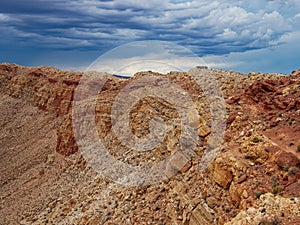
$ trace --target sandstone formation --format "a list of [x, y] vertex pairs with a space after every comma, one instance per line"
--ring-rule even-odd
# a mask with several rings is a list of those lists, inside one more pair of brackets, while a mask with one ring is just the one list
[[[197, 128], [196, 148], [191, 156], [183, 155], [189, 160], [180, 167], [181, 159], [176, 158], [164, 172], [173, 175], [164, 180], [150, 185], [131, 187], [117, 183], [102, 174], [97, 173], [81, 152], [74, 134], [72, 113], [74, 93], [85, 73], [62, 71], [49, 67], [25, 67], [8, 64], [0, 64], [0, 107], [1, 111], [0, 150], [1, 167], [0, 184], [0, 224], [176, 224], [192, 225], [219, 224], [300, 224], [300, 153], [298, 149], [300, 137], [300, 71], [296, 71], [289, 75], [253, 73], [246, 75], [230, 71], [210, 70], [218, 82], [226, 103], [226, 132], [218, 154], [205, 170], [199, 170], [199, 163], [209, 149], [208, 142], [213, 134], [211, 129], [213, 117], [210, 110], [210, 103], [202, 90], [189, 74], [180, 72], [172, 72], [163, 75], [148, 71], [138, 73], [128, 80], [109, 76], [98, 95], [95, 107], [91, 112], [83, 108], [83, 115], [94, 115], [98, 137], [112, 156], [123, 163], [141, 167], [157, 163], [172, 155], [178, 147], [183, 124], [177, 108], [165, 99], [152, 96], [139, 100], [130, 110], [128, 119], [131, 131], [137, 138], [146, 139], [151, 135], [151, 122], [158, 117], [166, 124], [166, 132], [160, 144], [151, 151], [134, 151], [120, 140], [111, 117], [115, 101], [122, 90], [128, 95], [133, 93], [139, 86], [125, 87], [145, 76], [158, 78], [157, 87], [164, 87], [166, 78], [182, 88], [184, 92], [179, 95], [177, 102], [188, 111], [187, 121]], [[184, 96], [189, 96], [199, 117], [195, 117], [187, 104], [183, 102]], [[121, 104], [126, 105], [129, 97], [122, 100]], [[82, 127], [86, 121], [82, 119]]]

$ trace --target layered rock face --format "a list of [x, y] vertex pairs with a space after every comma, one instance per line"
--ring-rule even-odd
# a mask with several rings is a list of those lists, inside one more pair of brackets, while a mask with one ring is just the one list
[[[94, 116], [97, 136], [112, 157], [126, 165], [141, 167], [158, 163], [171, 156], [179, 145], [183, 127], [181, 115], [176, 107], [167, 99], [151, 96], [140, 99], [130, 108], [129, 113], [122, 118], [121, 125], [128, 124], [132, 134], [142, 140], [150, 138], [153, 119], [161, 118], [166, 126], [166, 131], [160, 143], [151, 151], [135, 151], [120, 138], [120, 133], [116, 130], [112, 115], [118, 96], [123, 92], [127, 97], [116, 103], [127, 106], [129, 96], [142, 87], [133, 84], [146, 76], [157, 79], [156, 86], [165, 88], [165, 78], [182, 89], [180, 95], [189, 97], [193, 103], [191, 110], [179, 96], [176, 102], [188, 112], [186, 120], [197, 127], [196, 147], [186, 162], [178, 168], [172, 165], [181, 165], [181, 158], [163, 171], [173, 176], [150, 185], [133, 187], [119, 184], [95, 169], [85, 157], [75, 137], [72, 117], [74, 100], [74, 95], [83, 76], [88, 74], [62, 71], [49, 67], [37, 67], [29, 68], [3, 63], [0, 67], [0, 107], [2, 112], [0, 139], [1, 178], [0, 195], [0, 224], [194, 224], [298, 224], [300, 216], [300, 140], [300, 70], [288, 75], [251, 73], [246, 75], [230, 71], [209, 70], [218, 83], [226, 103], [227, 121], [225, 135], [216, 157], [205, 170], [199, 170], [199, 164], [209, 148], [208, 143], [212, 134], [212, 120], [216, 115], [211, 114], [210, 101], [194, 79], [188, 73], [172, 72], [163, 75], [151, 72], [141, 72], [127, 80], [109, 76], [98, 94], [95, 106], [92, 112], [83, 110], [83, 115], [90, 114]], [[79, 125], [86, 126], [84, 116]], [[198, 117], [193, 116], [192, 109], [196, 110]], [[161, 131], [154, 129], [158, 137]]]
[[74, 90], [78, 84], [81, 74], [59, 71], [53, 68], [48, 67], [36, 68], [27, 68], [14, 65], [2, 64], [0, 67], [1, 74], [0, 79], [2, 92], [16, 98], [22, 99], [33, 106], [35, 106], [44, 111], [53, 113], [61, 119], [61, 124], [57, 129], [58, 138], [56, 151], [66, 156], [78, 151], [76, 144], [71, 131], [72, 127], [67, 115], [70, 114], [71, 110], [73, 94]]

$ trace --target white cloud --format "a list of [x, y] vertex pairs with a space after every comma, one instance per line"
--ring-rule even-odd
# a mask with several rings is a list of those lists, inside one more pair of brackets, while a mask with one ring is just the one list
[[[170, 71], [185, 71], [195, 67], [198, 65], [204, 65], [205, 63], [202, 59], [196, 56], [190, 51], [187, 49], [172, 43], [153, 41], [145, 41], [143, 42], [136, 42], [120, 46], [112, 50], [106, 54], [100, 57], [87, 68], [87, 70], [95, 70], [101, 72], [108, 72], [112, 74], [118, 74], [130, 76], [139, 71], [145, 71], [150, 70], [162, 73], [167, 73]], [[131, 48], [135, 50], [135, 52], [130, 52]]]
[[223, 33], [222, 34], [218, 34], [217, 37], [220, 37], [226, 40], [231, 40], [237, 38], [237, 36], [238, 36], [236, 32], [231, 30], [230, 28], [225, 28]]
[[203, 58], [205, 62], [217, 65], [216, 68], [228, 69], [237, 70], [241, 72], [247, 73], [253, 71], [259, 72], [276, 73], [285, 73], [287, 74], [294, 70], [300, 69], [299, 58], [300, 47], [299, 42], [300, 31], [296, 31], [287, 34], [281, 37], [279, 42], [283, 44], [269, 48], [248, 51], [237, 53], [232, 53], [220, 56], [216, 55], [212, 56], [207, 56]]
[[94, 70], [103, 72], [107, 72], [112, 74], [116, 74], [128, 76], [131, 76], [140, 71], [147, 71], [149, 70], [165, 74], [171, 71], [186, 71], [199, 65], [216, 66], [216, 63], [205, 63], [201, 58], [177, 57], [171, 57], [163, 59], [157, 60], [148, 60], [149, 56], [151, 59], [153, 56], [146, 55], [142, 57], [123, 58], [121, 59], [107, 60], [103, 60], [87, 70]]
[[[21, 21], [17, 18], [16, 18], [9, 14], [1, 13], [0, 14], [0, 22], [5, 24], [11, 22], [16, 22]], [[0, 25], [1, 27], [1, 23]]]
[[0, 13], [0, 21], [8, 21], [10, 19], [9, 16], [4, 14]]
[[[291, 29], [288, 18], [283, 17], [279, 11], [271, 11], [267, 9], [270, 5], [257, 11], [250, 11], [246, 8], [244, 3], [227, 0], [211, 1], [207, 0], [195, 1], [180, 1], [180, 3], [175, 3], [165, 0], [140, 0], [142, 1], [128, 0], [96, 1], [91, 0], [76, 0], [72, 1], [54, 1], [52, 7], [60, 9], [67, 10], [68, 14], [56, 13], [58, 14], [37, 14], [33, 15], [27, 14], [20, 14], [19, 17], [24, 25], [30, 29], [24, 30], [23, 26], [15, 26], [15, 29], [20, 31], [20, 33], [35, 33], [40, 36], [44, 36], [45, 41], [52, 38], [49, 44], [66, 39], [82, 39], [76, 43], [83, 43], [83, 47], [91, 44], [96, 46], [102, 40], [103, 44], [116, 40], [120, 43], [138, 40], [156, 39], [168, 41], [176, 41], [187, 46], [193, 46], [195, 52], [200, 53], [210, 46], [210, 51], [217, 53], [219, 51], [220, 53], [253, 48], [262, 48], [276, 43], [279, 37]], [[32, 21], [35, 21], [37, 27], [32, 27]], [[257, 1], [255, 1], [258, 7], [263, 5]], [[0, 19], [4, 20], [6, 17], [0, 14]]]

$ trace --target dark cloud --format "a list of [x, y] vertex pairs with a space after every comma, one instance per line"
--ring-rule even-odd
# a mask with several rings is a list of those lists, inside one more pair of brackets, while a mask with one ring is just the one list
[[57, 4], [64, 2], [65, 1], [53, 0], [49, 1], [41, 0], [13, 0], [15, 1], [7, 0], [1, 0], [1, 4], [0, 13], [5, 13], [18, 15], [23, 14], [37, 14], [52, 13], [54, 14], [61, 13], [65, 12], [65, 10], [57, 7]]
[[146, 0], [107, 0], [103, 1], [87, 0], [53, 0], [49, 1], [43, 0], [2, 0], [0, 12], [0, 31], [2, 35], [0, 46], [9, 43], [22, 47], [37, 49], [82, 50], [109, 49], [128, 42], [143, 40], [158, 40], [175, 42], [189, 48], [199, 55], [214, 54], [226, 54], [232, 52], [241, 52], [254, 49], [261, 49], [277, 45], [281, 36], [292, 30], [292, 19], [295, 15], [286, 13], [289, 6], [300, 7], [299, 3], [293, 0], [288, 4], [283, 1], [270, 2], [254, 0], [251, 7], [246, 1], [221, 0], [217, 1], [201, 0], [188, 1]]

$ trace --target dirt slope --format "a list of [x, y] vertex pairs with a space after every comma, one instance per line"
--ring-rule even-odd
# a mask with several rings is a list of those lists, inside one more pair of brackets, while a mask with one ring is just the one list
[[[72, 122], [72, 103], [75, 89], [84, 74], [58, 70], [50, 67], [37, 67], [29, 68], [7, 64], [0, 64], [0, 107], [2, 115], [0, 119], [1, 128], [0, 133], [0, 224], [192, 224], [300, 224], [300, 153], [297, 149], [300, 143], [300, 71], [296, 71], [292, 75], [266, 74], [253, 73], [246, 75], [230, 71], [212, 70], [211, 72], [219, 83], [226, 103], [227, 126], [223, 143], [215, 160], [203, 171], [199, 170], [199, 164], [207, 148], [207, 142], [211, 135], [211, 116], [209, 108], [210, 103], [197, 83], [186, 73], [172, 72], [166, 75], [149, 72], [140, 72], [128, 81], [110, 76], [98, 96], [95, 111], [98, 136], [110, 153], [117, 159], [127, 164], [143, 166], [159, 162], [173, 153], [180, 137], [181, 128], [180, 117], [174, 106], [164, 99], [149, 97], [142, 100], [131, 108], [129, 120], [133, 134], [140, 138], [147, 138], [150, 132], [150, 120], [160, 116], [170, 129], [159, 146], [152, 151], [137, 152], [122, 144], [114, 130], [111, 115], [115, 100], [122, 89], [129, 95], [135, 91], [136, 86], [128, 90], [125, 87], [145, 76], [165, 78], [180, 86], [194, 102], [194, 107], [200, 116], [199, 121], [197, 147], [193, 155], [177, 173], [164, 181], [141, 187], [130, 187], [118, 184], [93, 170], [80, 152], [74, 137]], [[179, 105], [184, 105], [180, 98], [178, 98]], [[164, 81], [156, 84], [163, 87]]]

